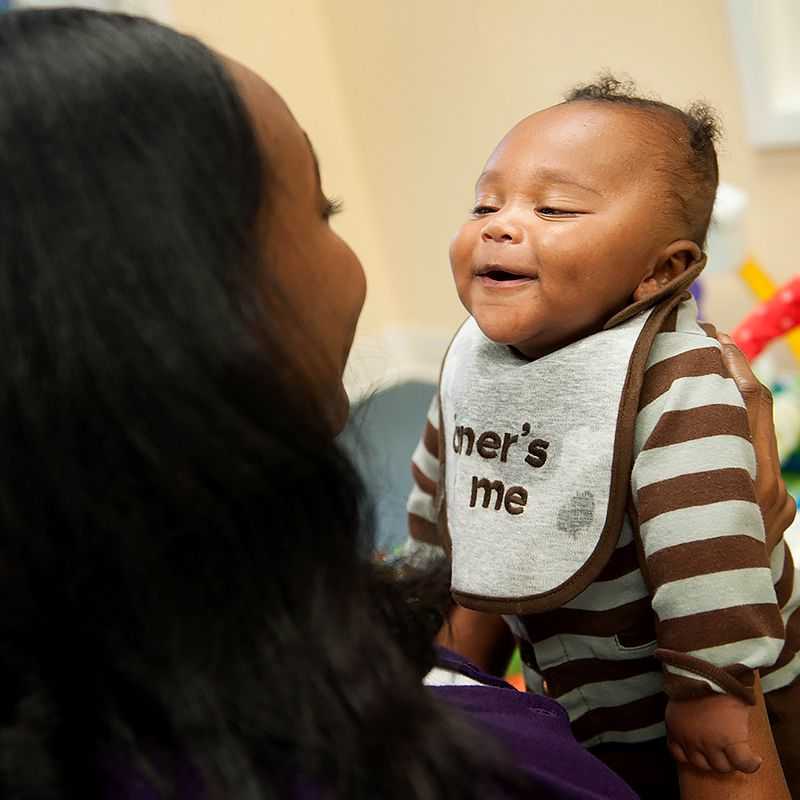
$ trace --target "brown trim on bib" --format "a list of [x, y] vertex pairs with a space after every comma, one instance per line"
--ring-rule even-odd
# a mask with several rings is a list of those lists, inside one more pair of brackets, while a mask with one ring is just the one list
[[452, 592], [453, 599], [459, 604], [478, 611], [508, 614], [528, 614], [554, 610], [568, 603], [595, 581], [614, 553], [624, 520], [629, 493], [629, 484], [633, 461], [634, 431], [647, 361], [655, 338], [674, 309], [689, 296], [685, 292], [679, 292], [663, 301], [652, 313], [643, 326], [632, 352], [618, 410], [611, 474], [610, 494], [605, 524], [596, 548], [582, 567], [566, 581], [549, 591], [526, 597], [488, 597], [456, 591]]
[[[610, 329], [646, 310], [674, 296], [683, 295], [689, 287], [699, 275], [705, 266], [707, 258], [704, 254], [700, 260], [677, 277], [663, 286], [660, 290], [649, 297], [631, 304], [610, 318], [603, 327], [603, 329]], [[674, 330], [676, 320], [668, 317], [664, 320], [667, 324], [666, 330]]]
[[[445, 457], [446, 447], [444, 439], [444, 429], [441, 399], [441, 389], [439, 389], [439, 437], [440, 471], [435, 502], [438, 509], [437, 524], [439, 543], [444, 549], [448, 557], [452, 562], [452, 542], [449, 531], [447, 512], [445, 472]], [[455, 593], [451, 593], [455, 601]], [[439, 384], [441, 387], [441, 375]]]
[[437, 524], [438, 544], [444, 548], [448, 559], [452, 561], [452, 542], [449, 531], [446, 496], [446, 449], [442, 397], [442, 378], [446, 361], [453, 343], [468, 320], [465, 320], [458, 328], [447, 347], [441, 363], [437, 385], [438, 405], [438, 448], [439, 470], [438, 482], [435, 497], [435, 507], [437, 511]]

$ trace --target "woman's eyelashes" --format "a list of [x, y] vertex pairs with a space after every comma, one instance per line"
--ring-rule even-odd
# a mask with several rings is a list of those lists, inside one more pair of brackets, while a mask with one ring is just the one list
[[323, 218], [326, 222], [332, 217], [342, 212], [343, 210], [343, 201], [339, 198], [335, 198], [329, 199], [324, 197]]

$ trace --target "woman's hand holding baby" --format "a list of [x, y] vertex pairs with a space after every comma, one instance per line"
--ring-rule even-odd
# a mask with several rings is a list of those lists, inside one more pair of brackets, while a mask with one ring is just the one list
[[788, 492], [781, 475], [774, 425], [772, 394], [755, 376], [746, 358], [728, 335], [720, 332], [717, 337], [722, 346], [723, 358], [727, 370], [734, 379], [746, 405], [749, 425], [757, 460], [756, 494], [764, 520], [767, 550], [771, 552], [795, 518], [797, 508], [795, 500]]
[[[687, 800], [715, 800], [722, 796], [731, 799], [788, 800], [789, 795], [771, 732], [758, 677], [754, 686], [756, 706], [749, 706], [731, 695], [720, 695], [692, 701], [669, 701], [666, 715], [670, 750], [681, 767], [681, 797]], [[771, 394], [756, 378], [746, 358], [727, 335], [710, 330], [721, 343], [726, 369], [736, 382], [745, 403], [757, 464], [756, 494], [764, 521], [767, 549], [771, 550], [791, 524], [795, 516], [796, 506], [781, 477], [775, 437]], [[739, 773], [724, 775], [726, 764], [707, 753], [723, 730], [725, 734], [723, 748], [727, 764]], [[710, 736], [703, 732], [709, 724], [713, 729]]]

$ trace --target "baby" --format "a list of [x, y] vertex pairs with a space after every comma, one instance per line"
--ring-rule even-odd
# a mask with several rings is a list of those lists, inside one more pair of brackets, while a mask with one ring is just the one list
[[[686, 290], [704, 266], [704, 245], [718, 182], [714, 118], [699, 104], [688, 111], [634, 96], [627, 86], [606, 77], [516, 125], [495, 148], [477, 182], [475, 207], [451, 243], [450, 258], [457, 291], [471, 318], [458, 331], [443, 362], [438, 395], [412, 465], [416, 484], [409, 501], [411, 540], [446, 550], [451, 559], [453, 599], [472, 610], [502, 614], [520, 644], [527, 687], [557, 698], [568, 710], [575, 735], [648, 797], [674, 779], [664, 738], [673, 756], [720, 772], [757, 770], [760, 761], [749, 745], [748, 723], [755, 669], [760, 671], [771, 717], [785, 719], [800, 666], [792, 559], [783, 540], [768, 545], [754, 492], [755, 464], [744, 403], [723, 367], [719, 343], [697, 324], [695, 304]], [[781, 727], [773, 725], [787, 777], [800, 798], [800, 771]]]

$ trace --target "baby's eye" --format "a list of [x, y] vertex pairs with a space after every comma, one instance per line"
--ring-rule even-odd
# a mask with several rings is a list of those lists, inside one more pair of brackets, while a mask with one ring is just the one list
[[471, 213], [476, 216], [480, 216], [492, 213], [497, 211], [497, 207], [486, 205], [478, 205], [473, 208]]
[[546, 217], [567, 217], [578, 216], [580, 212], [545, 206], [536, 209], [537, 213]]

